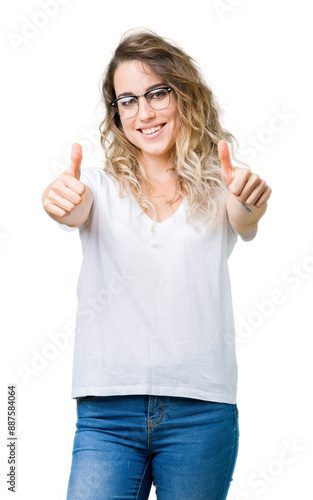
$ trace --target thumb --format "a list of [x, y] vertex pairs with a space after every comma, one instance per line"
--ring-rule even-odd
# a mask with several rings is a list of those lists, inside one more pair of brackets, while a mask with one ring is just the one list
[[71, 156], [71, 165], [69, 169], [69, 173], [79, 180], [80, 179], [81, 171], [82, 153], [82, 149], [80, 144], [76, 143], [72, 145]]
[[235, 174], [235, 168], [232, 166], [228, 147], [226, 141], [222, 140], [218, 142], [218, 152], [221, 163], [222, 179], [227, 188], [230, 185], [234, 178]]

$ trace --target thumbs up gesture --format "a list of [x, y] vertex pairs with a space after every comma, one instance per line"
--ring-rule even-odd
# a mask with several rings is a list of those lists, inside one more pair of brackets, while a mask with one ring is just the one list
[[218, 152], [221, 163], [222, 177], [224, 184], [228, 189], [236, 198], [240, 202], [250, 206], [259, 208], [265, 205], [270, 196], [272, 191], [265, 181], [256, 174], [252, 173], [249, 169], [233, 167], [231, 161], [228, 147], [226, 141], [222, 140], [218, 144]]
[[76, 143], [72, 145], [71, 156], [71, 165], [68, 170], [67, 172], [74, 177], [79, 180], [80, 179], [81, 171], [82, 153], [82, 149], [80, 144]]
[[71, 157], [71, 166], [55, 179], [45, 190], [42, 196], [43, 207], [50, 216], [56, 220], [70, 214], [82, 201], [82, 197], [86, 190], [86, 186], [80, 181], [82, 156], [82, 149], [79, 143], [72, 146]]

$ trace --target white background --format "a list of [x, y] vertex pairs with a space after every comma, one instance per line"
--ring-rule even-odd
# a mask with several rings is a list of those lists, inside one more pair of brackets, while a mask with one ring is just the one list
[[[233, 0], [180, 2], [118, 2], [67, 0], [49, 2], [51, 14], [44, 14], [48, 0], [21, 0], [7, 3], [1, 18], [1, 159], [1, 210], [0, 233], [1, 285], [1, 498], [13, 498], [7, 491], [7, 384], [16, 383], [18, 393], [18, 491], [14, 498], [38, 500], [65, 500], [76, 420], [76, 407], [71, 395], [73, 340], [72, 330], [76, 312], [76, 285], [82, 256], [78, 232], [68, 233], [61, 230], [42, 208], [41, 195], [46, 186], [69, 165], [69, 152], [73, 142], [81, 142], [84, 153], [83, 167], [100, 166], [101, 151], [97, 143], [97, 128], [100, 123], [98, 81], [122, 34], [131, 28], [145, 27], [177, 42], [198, 62], [225, 112], [224, 125], [234, 133], [242, 147], [242, 157], [273, 189], [267, 212], [259, 225], [259, 232], [253, 243], [238, 242], [229, 261], [237, 332], [237, 354], [239, 369], [238, 402], [240, 425], [240, 450], [228, 499], [233, 500], [312, 499], [312, 375], [311, 362], [313, 257], [311, 204], [312, 178], [311, 140], [312, 122], [312, 31], [309, 1]], [[149, 500], [156, 498], [154, 485]], [[56, 347], [57, 337], [64, 342]]]

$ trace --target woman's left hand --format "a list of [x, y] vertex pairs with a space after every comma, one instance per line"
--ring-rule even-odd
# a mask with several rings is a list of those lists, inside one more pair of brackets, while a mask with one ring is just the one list
[[222, 178], [225, 185], [228, 189], [236, 198], [240, 203], [244, 202], [246, 205], [259, 208], [266, 204], [270, 196], [272, 191], [265, 181], [259, 177], [259, 175], [252, 173], [249, 169], [236, 167], [232, 167], [228, 146], [225, 140], [221, 140], [218, 144], [218, 151], [221, 162]]

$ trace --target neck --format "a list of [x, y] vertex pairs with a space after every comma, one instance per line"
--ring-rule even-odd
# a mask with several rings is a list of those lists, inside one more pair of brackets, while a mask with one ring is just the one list
[[173, 163], [170, 159], [168, 155], [164, 156], [154, 156], [156, 155], [150, 156], [142, 155], [141, 160], [140, 158], [140, 163], [145, 172], [148, 179], [159, 179], [163, 177], [168, 176], [168, 170], [173, 171], [174, 167]]

